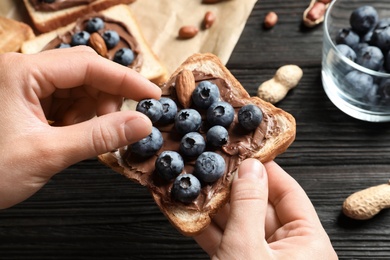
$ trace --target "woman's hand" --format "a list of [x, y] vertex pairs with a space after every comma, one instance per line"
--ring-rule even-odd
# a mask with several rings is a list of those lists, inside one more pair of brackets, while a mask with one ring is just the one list
[[298, 183], [273, 161], [264, 164], [264, 166], [256, 159], [247, 159], [240, 166], [232, 185], [231, 200], [229, 204], [215, 216], [211, 225], [199, 235], [194, 238], [200, 246], [209, 254], [212, 259], [324, 259], [329, 260], [338, 258], [325, 231], [322, 226], [314, 208], [309, 199]]
[[[77, 162], [112, 150], [136, 141], [150, 134], [152, 125], [147, 117], [135, 111], [124, 111], [118, 112], [124, 97], [139, 100], [145, 98], [160, 98], [161, 89], [130, 69], [99, 56], [89, 47], [82, 46], [66, 49], [46, 51], [38, 54], [30, 55], [11, 53], [0, 55], [0, 97], [0, 125], [1, 129], [0, 142], [1, 153], [0, 160], [0, 208], [6, 208], [24, 200], [36, 192], [56, 173]], [[55, 121], [53, 125], [49, 125], [47, 120]]]

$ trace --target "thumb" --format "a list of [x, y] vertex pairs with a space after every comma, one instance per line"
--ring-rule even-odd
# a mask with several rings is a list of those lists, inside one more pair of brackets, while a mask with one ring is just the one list
[[246, 247], [251, 242], [258, 244], [258, 242], [264, 240], [265, 234], [265, 219], [268, 202], [268, 183], [266, 171], [263, 165], [256, 159], [247, 159], [241, 163], [232, 185], [230, 206], [231, 204], [231, 208], [229, 220], [227, 224], [227, 228], [234, 236], [243, 238]]
[[73, 125], [62, 127], [53, 127], [53, 131], [50, 137], [57, 146], [59, 146], [61, 152], [57, 162], [60, 167], [67, 167], [82, 160], [90, 158], [113, 150], [135, 142], [145, 137], [151, 133], [152, 128], [152, 124], [148, 117], [136, 111], [120, 111], [93, 118], [93, 119]]

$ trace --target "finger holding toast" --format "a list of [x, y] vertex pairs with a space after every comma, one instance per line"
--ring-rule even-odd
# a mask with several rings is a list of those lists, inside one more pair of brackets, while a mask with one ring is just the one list
[[0, 208], [6, 208], [24, 200], [36, 192], [56, 173], [77, 162], [134, 142], [150, 134], [152, 125], [146, 116], [134, 111], [119, 111], [124, 97], [136, 100], [149, 97], [159, 98], [161, 91], [157, 86], [130, 69], [103, 58], [87, 47], [75, 47], [75, 48], [47, 51], [32, 55], [9, 53], [0, 56], [0, 65], [3, 69], [0, 85], [2, 98], [0, 124], [4, 126], [0, 140], [2, 148], [0, 179]]
[[[130, 145], [99, 156], [100, 161], [130, 179], [148, 188], [160, 209], [180, 232], [187, 236], [195, 236], [202, 232], [211, 223], [211, 219], [229, 200], [232, 180], [237, 168], [245, 158], [255, 158], [263, 162], [269, 161], [285, 151], [293, 141], [295, 137], [295, 120], [292, 115], [256, 97], [251, 97], [239, 82], [221, 62], [217, 56], [209, 53], [203, 54], [199, 53], [191, 56], [173, 73], [168, 81], [161, 88], [163, 97], [171, 100], [176, 103], [177, 111], [174, 120], [154, 124], [155, 133], [145, 141], [154, 140], [153, 144], [158, 144], [160, 140], [164, 140], [158, 148], [151, 153], [142, 155], [142, 151], [132, 148], [137, 146]], [[165, 157], [163, 151], [175, 151], [180, 153], [183, 159], [184, 167], [176, 174], [175, 179], [161, 180], [155, 167], [157, 157]], [[180, 181], [184, 183], [179, 187], [187, 187], [185, 181], [191, 183], [188, 187], [192, 187], [197, 193], [188, 200], [183, 201], [174, 188]], [[214, 138], [206, 136], [212, 131], [215, 125], [227, 134], [223, 146], [216, 146], [210, 143]], [[219, 177], [205, 179], [201, 169], [203, 165], [222, 165]], [[187, 154], [183, 147], [200, 147], [201, 154]], [[181, 128], [181, 119], [185, 122], [187, 118], [192, 122], [188, 128]], [[198, 94], [210, 97], [208, 105], [202, 102]], [[208, 164], [202, 157], [215, 161], [222, 159], [215, 163]], [[209, 140], [209, 145], [201, 146], [202, 141]], [[201, 185], [197, 185], [198, 178], [202, 181]], [[248, 122], [255, 123], [251, 127]], [[244, 116], [247, 112], [252, 115]], [[222, 221], [218, 224], [223, 227]], [[140, 161], [139, 156], [144, 156]]]
[[101, 91], [113, 95], [117, 95], [137, 100], [149, 97], [158, 98], [161, 94], [160, 89], [154, 84], [134, 71], [125, 67], [103, 58], [96, 54], [91, 48], [84, 46], [77, 46], [73, 48], [64, 49], [59, 52], [56, 50], [51, 50], [41, 54], [37, 54], [39, 58], [35, 60], [35, 56], [31, 56], [31, 62], [38, 60], [36, 65], [40, 71], [44, 71], [43, 78], [37, 79], [46, 84], [37, 86], [37, 87], [48, 92], [41, 91], [39, 98], [45, 98], [45, 95], [50, 95], [55, 89], [71, 89], [77, 86], [85, 86], [91, 94], [96, 95], [96, 91]]
[[[212, 258], [227, 259], [338, 259], [308, 197], [298, 183], [273, 161], [268, 162], [263, 165], [257, 160], [249, 159], [242, 162], [234, 179], [232, 185], [231, 199], [229, 205], [230, 211], [224, 214], [226, 226], [216, 224], [208, 226], [202, 233], [194, 237], [196, 241]], [[221, 220], [220, 212], [215, 218], [220, 224]]]

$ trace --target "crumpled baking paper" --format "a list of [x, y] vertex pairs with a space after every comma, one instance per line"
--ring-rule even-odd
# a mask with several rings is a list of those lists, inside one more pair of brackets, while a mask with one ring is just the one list
[[[200, 0], [138, 0], [130, 5], [138, 20], [146, 38], [153, 49], [165, 64], [171, 74], [186, 58], [195, 53], [204, 53], [209, 52], [218, 56], [221, 60], [223, 64], [226, 64], [240, 36], [253, 7], [257, 0], [236, 0], [224, 1], [214, 4], [202, 4]], [[206, 30], [200, 29], [199, 33], [193, 38], [184, 40], [177, 39], [178, 32], [181, 26], [186, 25], [194, 25], [200, 28], [204, 16], [207, 11], [211, 11], [215, 13], [216, 19], [212, 27]]]
[[[240, 36], [248, 18], [257, 0], [229, 0], [214, 4], [201, 4], [202, 0], [138, 0], [134, 3], [129, 5], [133, 11], [135, 15], [147, 41], [165, 66], [170, 74], [185, 60], [194, 53], [205, 53], [209, 52], [218, 56], [221, 60], [223, 64], [226, 64]], [[26, 22], [31, 25], [26, 10], [24, 9], [22, 0], [0, 0], [0, 15]], [[178, 39], [178, 30], [185, 25], [192, 25], [200, 27], [199, 33], [193, 38], [184, 40]], [[204, 30], [201, 25], [206, 11], [212, 11], [216, 16], [216, 20], [211, 28]]]

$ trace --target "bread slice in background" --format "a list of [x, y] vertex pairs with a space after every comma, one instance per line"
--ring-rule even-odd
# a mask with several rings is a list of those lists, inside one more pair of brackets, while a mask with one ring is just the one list
[[0, 53], [11, 52], [19, 52], [22, 45], [24, 41], [31, 39], [35, 37], [34, 33], [31, 27], [27, 24], [8, 18], [0, 17]]
[[[172, 224], [183, 234], [189, 236], [197, 235], [210, 224], [212, 216], [229, 201], [231, 184], [234, 175], [240, 163], [245, 159], [251, 157], [264, 162], [272, 160], [278, 155], [284, 152], [294, 140], [296, 131], [295, 119], [287, 112], [257, 97], [251, 97], [244, 88], [214, 54], [195, 54], [187, 59], [173, 74], [167, 82], [162, 87], [163, 96], [168, 96], [177, 101], [175, 81], [178, 75], [184, 70], [200, 73], [214, 79], [222, 79], [229, 88], [226, 95], [220, 98], [230, 103], [237, 110], [245, 104], [255, 104], [263, 111], [263, 124], [251, 133], [243, 134], [242, 139], [243, 143], [256, 136], [261, 136], [255, 146], [250, 146], [251, 149], [245, 149], [241, 142], [232, 141], [226, 145], [238, 153], [225, 153], [225, 160], [227, 169], [223, 176], [215, 183], [203, 186], [202, 192], [207, 193], [201, 207], [196, 203], [185, 204], [174, 200], [168, 193], [160, 191], [164, 186], [166, 191], [172, 188], [165, 183], [161, 184], [154, 174], [154, 167], [146, 167], [146, 165], [154, 165], [153, 162], [164, 149], [173, 146], [164, 143], [162, 148], [150, 159], [141, 164], [131, 156], [127, 147], [98, 156], [100, 161], [130, 179], [148, 188], [160, 209]], [[161, 130], [164, 137], [174, 134], [174, 127], [169, 126], [166, 130]], [[232, 133], [237, 130], [237, 124], [229, 126], [228, 131]], [[165, 138], [163, 142], [169, 142]], [[173, 138], [179, 140], [181, 138]], [[146, 169], [150, 169], [147, 173]]]
[[[123, 5], [114, 6], [100, 12], [99, 13], [105, 16], [123, 23], [127, 26], [128, 30], [135, 38], [139, 44], [141, 52], [143, 56], [143, 63], [139, 73], [153, 82], [159, 84], [167, 80], [167, 70], [152, 50], [144, 37], [136, 19], [128, 5]], [[76, 23], [73, 23], [68, 25], [47, 33], [42, 34], [29, 41], [24, 42], [21, 49], [21, 52], [26, 54], [39, 53], [48, 43], [59, 35], [61, 35], [73, 29]]]
[[24, 0], [24, 3], [33, 23], [37, 30], [43, 33], [51, 31], [69, 24], [75, 21], [77, 18], [93, 11], [98, 12], [102, 10], [106, 9], [112, 6], [120, 4], [130, 4], [136, 0], [96, 0], [91, 3], [68, 8], [56, 11], [38, 11], [34, 9], [29, 0]]

